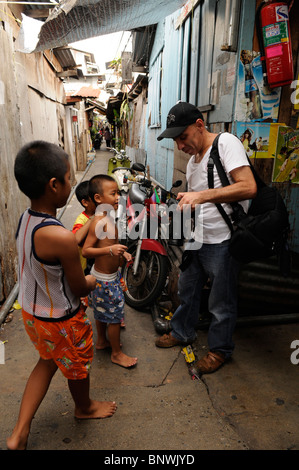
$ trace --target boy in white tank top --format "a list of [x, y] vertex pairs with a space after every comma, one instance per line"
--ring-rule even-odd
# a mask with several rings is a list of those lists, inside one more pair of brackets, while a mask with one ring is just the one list
[[31, 206], [21, 217], [17, 233], [17, 243], [19, 259], [19, 301], [21, 305], [25, 328], [40, 355], [39, 360], [28, 380], [21, 405], [18, 421], [11, 435], [7, 440], [8, 449], [17, 450], [26, 449], [32, 420], [47, 391], [53, 377], [59, 367], [68, 381], [69, 388], [75, 404], [75, 416], [80, 419], [93, 418], [103, 418], [113, 415], [116, 410], [116, 402], [100, 402], [89, 399], [89, 370], [93, 356], [92, 333], [91, 325], [80, 303], [80, 297], [87, 295], [95, 287], [95, 278], [91, 276], [84, 276], [80, 262], [78, 248], [75, 236], [56, 219], [56, 209], [65, 205], [70, 192], [70, 167], [67, 154], [56, 145], [42, 141], [34, 141], [24, 146], [19, 152], [15, 161], [15, 176], [21, 190], [31, 201]]

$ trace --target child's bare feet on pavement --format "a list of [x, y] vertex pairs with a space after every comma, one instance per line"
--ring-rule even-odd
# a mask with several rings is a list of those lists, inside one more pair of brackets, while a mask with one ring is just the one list
[[97, 401], [91, 400], [90, 410], [83, 411], [77, 408], [75, 410], [75, 417], [78, 419], [100, 419], [110, 417], [114, 414], [117, 408], [117, 406], [115, 402], [102, 401]]
[[[109, 348], [111, 348], [111, 345], [109, 340], [104, 341], [106, 342], [100, 342], [96, 343], [95, 348], [98, 350], [103, 350]], [[122, 344], [119, 345], [122, 346]]]
[[9, 450], [26, 450], [28, 436], [27, 432], [26, 435], [22, 435], [17, 433], [16, 429], [14, 429], [10, 437], [9, 437], [6, 442], [8, 451]]
[[111, 347], [110, 341], [106, 340], [106, 341], [99, 342], [99, 340], [96, 344], [95, 347], [97, 350], [101, 350]]
[[137, 357], [132, 357], [128, 356], [121, 351], [120, 352], [112, 354], [111, 357], [111, 361], [116, 364], [126, 368], [128, 368], [132, 367], [136, 365], [138, 360]]

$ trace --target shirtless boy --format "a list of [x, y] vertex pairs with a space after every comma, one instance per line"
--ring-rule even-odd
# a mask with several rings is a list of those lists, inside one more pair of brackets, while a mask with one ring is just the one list
[[114, 217], [109, 214], [117, 210], [119, 197], [117, 184], [113, 178], [107, 175], [96, 175], [89, 181], [89, 194], [97, 207], [94, 219], [91, 223], [87, 237], [82, 250], [82, 255], [87, 258], [95, 258], [95, 262], [91, 272], [97, 279], [96, 288], [89, 294], [90, 305], [93, 309], [98, 335], [96, 349], [102, 349], [111, 346], [112, 350], [111, 357], [112, 362], [126, 368], [135, 366], [138, 358], [128, 356], [122, 352], [120, 341], [120, 329], [124, 314], [124, 298], [120, 278], [119, 268], [122, 264], [123, 260], [130, 261], [131, 257], [126, 246], [118, 243], [118, 235]]

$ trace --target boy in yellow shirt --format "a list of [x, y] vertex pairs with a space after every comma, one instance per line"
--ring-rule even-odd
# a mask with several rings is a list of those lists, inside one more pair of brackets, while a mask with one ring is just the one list
[[72, 231], [75, 235], [79, 248], [80, 258], [83, 271], [85, 275], [89, 274], [92, 265], [94, 261], [92, 258], [88, 260], [82, 256], [82, 247], [87, 236], [91, 221], [95, 213], [96, 206], [89, 196], [89, 181], [82, 181], [77, 187], [75, 193], [78, 200], [85, 210], [80, 214], [75, 221]]

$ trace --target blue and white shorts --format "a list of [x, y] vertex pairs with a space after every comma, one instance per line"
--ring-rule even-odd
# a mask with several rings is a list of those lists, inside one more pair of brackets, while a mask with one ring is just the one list
[[103, 274], [92, 268], [90, 273], [96, 277], [96, 288], [88, 295], [89, 305], [93, 310], [95, 319], [104, 323], [114, 324], [121, 323], [124, 319], [124, 297], [122, 285], [120, 284], [121, 275], [119, 271], [112, 274]]

